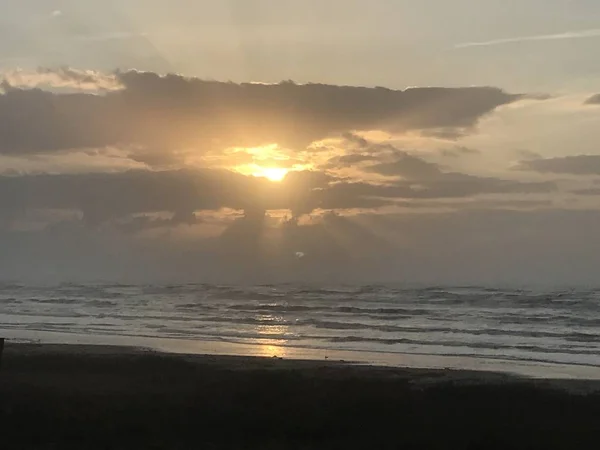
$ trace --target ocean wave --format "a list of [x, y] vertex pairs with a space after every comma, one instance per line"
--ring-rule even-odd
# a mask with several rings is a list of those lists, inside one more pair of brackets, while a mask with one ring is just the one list
[[542, 346], [488, 342], [467, 343], [460, 341], [449, 341], [421, 340], [405, 338], [384, 338], [357, 336], [342, 336], [329, 338], [328, 341], [334, 343], [375, 343], [388, 346], [402, 344], [424, 347], [459, 348], [464, 348], [486, 350], [516, 350], [535, 353], [552, 354], [579, 355], [600, 355], [599, 351], [582, 348], [554, 348]]
[[525, 325], [553, 323], [568, 327], [596, 327], [600, 326], [600, 317], [586, 317], [570, 315], [553, 314], [549, 313], [539, 316], [525, 316], [527, 315], [520, 316], [513, 314], [509, 314], [501, 315], [501, 313], [497, 313], [497, 322], [503, 324], [516, 324]]
[[249, 312], [278, 312], [282, 313], [289, 312], [332, 312], [346, 314], [397, 315], [404, 315], [408, 316], [421, 315], [436, 314], [435, 310], [419, 308], [381, 307], [336, 306], [314, 305], [300, 305], [278, 304], [235, 304], [227, 307], [231, 310]]
[[286, 325], [292, 324], [287, 320], [275, 317], [244, 317], [234, 318], [215, 316], [213, 317], [206, 317], [198, 318], [199, 321], [209, 323], [228, 323], [236, 325], [267, 325], [277, 326]]
[[316, 306], [296, 305], [274, 304], [262, 304], [258, 305], [246, 304], [236, 304], [226, 307], [230, 310], [249, 312], [287, 312], [324, 311], [330, 309], [329, 307]]
[[175, 308], [179, 310], [189, 310], [196, 311], [201, 310], [212, 311], [217, 310], [220, 308], [217, 306], [208, 304], [200, 302], [196, 303], [191, 303], [177, 304], [176, 303]]
[[522, 330], [515, 330], [503, 328], [499, 329], [489, 328], [479, 329], [475, 329], [448, 327], [441, 327], [423, 326], [419, 327], [387, 325], [382, 325], [354, 322], [340, 322], [326, 321], [315, 319], [298, 320], [295, 324], [312, 326], [318, 329], [343, 330], [358, 330], [375, 331], [387, 333], [435, 333], [480, 336], [513, 337], [536, 338], [549, 338], [564, 339], [573, 342], [600, 342], [600, 334], [594, 333], [572, 332], [556, 332], [532, 329]]
[[17, 291], [22, 289], [26, 289], [26, 286], [21, 284], [15, 283], [1, 283], [0, 281], [0, 292], [3, 291]]
[[32, 303], [45, 304], [67, 305], [80, 304], [82, 303], [82, 299], [76, 298], [66, 298], [60, 297], [58, 298], [50, 297], [48, 298], [28, 298], [27, 301]]
[[591, 360], [600, 355], [600, 290], [552, 290], [542, 291], [496, 288], [434, 286], [425, 288], [377, 285], [359, 286], [325, 286], [317, 288], [289, 284], [240, 287], [235, 286], [200, 284], [146, 285], [66, 285], [50, 287], [25, 287], [0, 284], [0, 291], [6, 298], [0, 301], [0, 323], [7, 327], [35, 330], [42, 329], [65, 332], [231, 341], [251, 343], [260, 340], [281, 339], [293, 345], [316, 345], [331, 349], [353, 347], [370, 351], [400, 352], [411, 351], [497, 355], [512, 355], [535, 359], [554, 352], [582, 355], [578, 360]]
[[280, 292], [262, 292], [250, 291], [250, 292], [242, 290], [231, 289], [225, 291], [214, 293], [209, 293], [208, 298], [212, 299], [229, 300], [245, 300], [249, 301], [264, 300], [268, 300], [277, 299], [285, 296], [285, 294]]
[[360, 287], [341, 287], [337, 288], [307, 288], [293, 289], [292, 292], [297, 295], [320, 296], [327, 296], [345, 294], [351, 294], [355, 293], [360, 292]]
[[60, 319], [69, 318], [80, 318], [89, 317], [89, 315], [80, 312], [72, 311], [39, 311], [21, 310], [16, 311], [4, 312], [4, 315], [11, 317], [17, 317], [17, 318], [21, 316], [25, 317], [54, 318]]
[[86, 301], [85, 304], [86, 306], [90, 306], [98, 308], [110, 308], [116, 306], [117, 304], [116, 302], [105, 300], [89, 300], [91, 301]]

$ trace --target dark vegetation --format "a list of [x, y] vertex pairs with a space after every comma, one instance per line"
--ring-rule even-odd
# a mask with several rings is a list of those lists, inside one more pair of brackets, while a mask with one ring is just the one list
[[7, 345], [0, 374], [0, 449], [294, 449], [565, 449], [600, 448], [600, 394], [575, 394], [523, 379], [498, 377], [481, 383], [465, 383], [448, 376], [448, 372], [356, 367], [342, 365], [226, 357], [185, 358], [135, 353], [76, 354], [44, 352], [22, 352]]

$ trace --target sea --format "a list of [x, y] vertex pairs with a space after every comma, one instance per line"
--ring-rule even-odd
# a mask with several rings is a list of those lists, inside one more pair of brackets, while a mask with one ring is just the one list
[[248, 286], [197, 284], [151, 285], [100, 284], [64, 284], [49, 286], [2, 284], [0, 288], [0, 335], [21, 342], [95, 343], [144, 346], [182, 352], [244, 354], [282, 358], [289, 357], [348, 359], [362, 362], [486, 369], [523, 372], [522, 367], [536, 368], [538, 374], [578, 373], [576, 368], [585, 368], [587, 374], [600, 374], [600, 289], [520, 289], [508, 288], [376, 285], [360, 286], [316, 286], [293, 284]]

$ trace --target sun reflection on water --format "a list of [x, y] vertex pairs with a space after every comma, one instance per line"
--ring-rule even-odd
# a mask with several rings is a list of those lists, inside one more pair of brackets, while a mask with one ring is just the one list
[[281, 346], [276, 345], [266, 344], [263, 342], [260, 346], [259, 355], [265, 357], [272, 357], [270, 358], [277, 357], [282, 358], [286, 356], [286, 348]]
[[271, 315], [272, 314], [263, 314], [255, 317], [266, 324], [256, 325], [256, 332], [260, 336], [255, 342], [259, 347], [259, 355], [265, 357], [285, 357], [287, 353], [286, 345], [289, 341], [284, 338], [288, 333], [289, 329], [287, 325], [280, 324], [276, 325], [268, 325], [269, 322], [277, 323], [283, 321], [283, 317]]

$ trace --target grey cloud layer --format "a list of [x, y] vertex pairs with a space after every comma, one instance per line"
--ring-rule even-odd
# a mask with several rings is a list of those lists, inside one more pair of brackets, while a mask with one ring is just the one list
[[600, 94], [596, 94], [588, 98], [585, 103], [589, 105], [600, 105]]
[[[123, 88], [101, 95], [81, 93], [65, 94], [11, 87], [9, 81], [4, 84], [4, 94], [0, 95], [0, 152], [6, 154], [35, 154], [69, 150], [75, 148], [120, 145], [163, 146], [167, 148], [195, 147], [200, 151], [216, 146], [253, 146], [274, 142], [290, 148], [300, 148], [317, 139], [351, 130], [381, 129], [392, 132], [416, 129], [447, 129], [472, 127], [480, 117], [500, 106], [517, 100], [521, 96], [508, 94], [499, 89], [488, 87], [460, 88], [418, 88], [396, 91], [383, 88], [368, 88], [312, 84], [302, 85], [286, 82], [275, 85], [225, 83], [186, 78], [174, 75], [164, 76], [133, 71], [115, 74], [116, 83]], [[65, 69], [54, 75], [65, 83], [92, 83], [96, 74], [84, 72], [73, 72]], [[49, 78], [50, 72], [41, 72], [44, 77]]]
[[[121, 173], [9, 176], [0, 177], [0, 211], [6, 220], [17, 217], [25, 211], [39, 209], [78, 210], [82, 212], [85, 222], [92, 225], [137, 214], [171, 212], [177, 217], [191, 220], [195, 211], [228, 208], [243, 210], [248, 214], [269, 210], [290, 209], [295, 217], [317, 209], [376, 208], [397, 203], [401, 199], [428, 199], [461, 198], [494, 193], [543, 193], [553, 191], [556, 187], [551, 183], [531, 183], [473, 176], [464, 174], [435, 172], [434, 177], [422, 172], [417, 166], [410, 166], [401, 172], [405, 177], [386, 184], [374, 184], [340, 179], [326, 173], [313, 171], [291, 172], [282, 183], [272, 183], [266, 180], [223, 170], [132, 171]], [[174, 223], [185, 222], [178, 219]]]
[[553, 158], [541, 158], [523, 161], [517, 167], [517, 169], [524, 170], [533, 171], [541, 173], [562, 174], [581, 175], [600, 175], [600, 155], [579, 155]]

